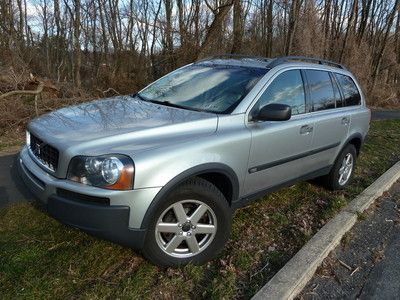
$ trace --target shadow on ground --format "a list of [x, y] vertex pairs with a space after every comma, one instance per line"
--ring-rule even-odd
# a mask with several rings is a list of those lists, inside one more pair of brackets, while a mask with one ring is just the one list
[[0, 208], [3, 208], [13, 203], [24, 202], [33, 200], [33, 196], [25, 186], [20, 177], [18, 173], [17, 166], [17, 162], [18, 154], [7, 154], [9, 155], [0, 156]]

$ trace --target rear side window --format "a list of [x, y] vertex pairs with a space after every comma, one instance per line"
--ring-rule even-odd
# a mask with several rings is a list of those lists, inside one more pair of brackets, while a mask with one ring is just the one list
[[301, 74], [299, 70], [291, 70], [283, 73], [277, 76], [268, 87], [261, 96], [259, 100], [259, 107], [261, 108], [268, 104], [274, 103], [285, 104], [291, 106], [292, 111], [292, 115], [300, 114], [305, 112], [305, 96], [303, 82]]
[[360, 105], [361, 101], [361, 97], [357, 87], [351, 77], [344, 75], [335, 73], [335, 76], [342, 90], [343, 94], [344, 94], [345, 106], [349, 106]]
[[331, 80], [329, 73], [325, 71], [315, 70], [305, 70], [309, 89], [311, 101], [313, 105], [313, 110], [316, 111], [335, 108], [335, 95]]
[[336, 108], [344, 107], [345, 105], [344, 99], [342, 97], [339, 90], [338, 84], [336, 79], [332, 73], [330, 73], [331, 77], [331, 79], [334, 91], [336, 103]]

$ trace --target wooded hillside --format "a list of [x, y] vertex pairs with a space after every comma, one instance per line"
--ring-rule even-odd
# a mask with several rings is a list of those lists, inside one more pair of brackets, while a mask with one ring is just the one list
[[64, 98], [82, 96], [83, 90], [97, 96], [104, 96], [110, 92], [128, 93], [136, 90], [171, 70], [200, 58], [223, 53], [233, 53], [257, 55], [271, 57], [294, 54], [321, 57], [345, 64], [356, 74], [361, 81], [371, 105], [391, 106], [398, 104], [400, 75], [400, 0], [205, 0], [60, 0], [2, 0], [0, 4], [0, 93], [18, 89], [28, 89], [32, 81], [28, 79], [29, 73], [41, 78], [46, 78], [57, 86], [57, 97]]

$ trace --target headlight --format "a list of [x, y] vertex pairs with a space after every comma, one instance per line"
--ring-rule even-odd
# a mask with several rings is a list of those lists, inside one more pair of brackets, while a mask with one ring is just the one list
[[69, 165], [67, 178], [73, 181], [85, 184], [108, 189], [124, 190], [133, 189], [134, 167], [133, 162], [129, 157], [122, 155], [106, 155], [104, 156], [91, 157], [83, 156], [77, 156], [72, 159]]

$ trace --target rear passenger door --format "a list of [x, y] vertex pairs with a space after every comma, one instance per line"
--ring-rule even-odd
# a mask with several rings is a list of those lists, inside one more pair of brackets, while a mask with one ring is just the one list
[[312, 107], [312, 113], [314, 124], [314, 135], [312, 148], [315, 155], [313, 155], [314, 162], [313, 168], [321, 168], [332, 164], [336, 156], [338, 150], [347, 136], [350, 123], [350, 115], [339, 106], [343, 106], [343, 101], [335, 79], [330, 72], [322, 70], [314, 70], [308, 69], [304, 71], [307, 82], [307, 89]]

